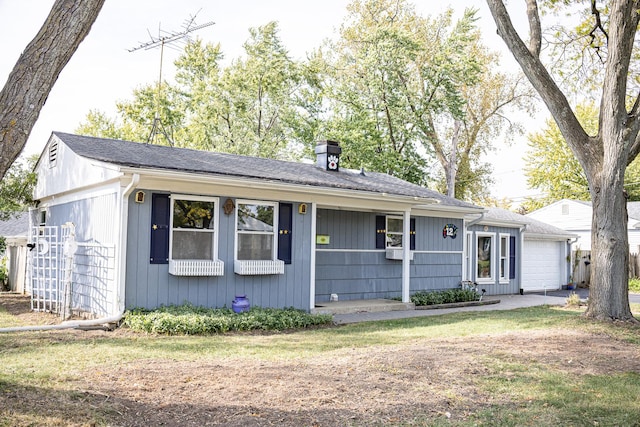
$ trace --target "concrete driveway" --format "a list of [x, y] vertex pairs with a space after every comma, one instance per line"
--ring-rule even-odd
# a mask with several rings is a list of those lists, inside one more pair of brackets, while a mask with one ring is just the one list
[[[522, 295], [503, 295], [486, 297], [487, 300], [492, 299], [500, 299], [499, 303], [486, 305], [439, 309], [427, 310], [410, 310], [379, 312], [367, 312], [344, 314], [337, 314], [333, 316], [335, 324], [343, 324], [370, 321], [387, 320], [438, 315], [457, 312], [471, 311], [507, 310], [525, 307], [548, 305], [564, 306], [568, 297], [573, 291], [562, 290], [544, 293], [529, 293]], [[583, 299], [588, 298], [589, 290], [580, 288], [575, 291]], [[630, 294], [630, 303], [640, 303], [640, 294]]]

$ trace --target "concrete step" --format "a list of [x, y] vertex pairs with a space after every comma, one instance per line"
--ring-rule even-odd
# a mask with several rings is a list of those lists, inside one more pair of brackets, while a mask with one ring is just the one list
[[330, 302], [317, 303], [315, 307], [310, 312], [314, 314], [346, 314], [372, 312], [382, 312], [395, 311], [414, 310], [416, 306], [412, 303], [405, 303], [396, 300], [380, 299], [372, 299], [370, 300], [354, 300]]

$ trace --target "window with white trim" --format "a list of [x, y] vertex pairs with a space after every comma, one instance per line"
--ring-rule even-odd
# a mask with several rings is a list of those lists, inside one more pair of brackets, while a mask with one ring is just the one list
[[172, 196], [171, 229], [170, 259], [197, 259], [212, 260], [216, 258], [215, 238], [217, 225], [216, 211], [217, 199], [192, 196]]
[[170, 273], [176, 275], [198, 276], [223, 275], [223, 263], [217, 259], [217, 246], [218, 218], [217, 214], [218, 198], [186, 195], [172, 195], [171, 199], [169, 249], [169, 255]]
[[479, 283], [489, 283], [495, 281], [494, 265], [493, 261], [494, 257], [495, 235], [494, 233], [482, 233], [478, 232], [476, 236], [476, 281]]
[[403, 217], [397, 216], [386, 216], [386, 248], [402, 248], [403, 230]]
[[277, 232], [278, 204], [274, 202], [243, 200], [238, 200], [236, 212], [236, 234], [234, 272], [238, 274], [245, 275], [284, 274], [284, 261], [277, 259]]
[[509, 262], [510, 257], [509, 248], [509, 240], [510, 234], [499, 234], [500, 241], [499, 250], [499, 279], [500, 283], [509, 284], [509, 271], [510, 267]]
[[276, 235], [275, 231], [276, 203], [269, 202], [247, 201], [237, 201], [236, 230], [237, 235], [236, 260], [276, 260]]

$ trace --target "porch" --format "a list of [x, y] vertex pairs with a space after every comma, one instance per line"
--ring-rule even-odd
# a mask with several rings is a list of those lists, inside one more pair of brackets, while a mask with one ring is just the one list
[[411, 303], [405, 303], [400, 301], [387, 299], [369, 299], [365, 300], [356, 300], [336, 301], [317, 303], [313, 309], [311, 309], [311, 313], [316, 314], [348, 314], [372, 312], [383, 312], [398, 311], [415, 310], [415, 304]]

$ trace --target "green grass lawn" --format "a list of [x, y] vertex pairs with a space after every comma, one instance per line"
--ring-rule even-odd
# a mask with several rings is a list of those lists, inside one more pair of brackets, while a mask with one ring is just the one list
[[[361, 323], [343, 326], [283, 333], [234, 334], [206, 336], [169, 336], [128, 332], [33, 332], [0, 334], [0, 426], [27, 425], [112, 425], [117, 409], [107, 400], [99, 405], [94, 402], [86, 403], [83, 392], [76, 389], [79, 379], [88, 372], [116, 369], [129, 363], [164, 361], [168, 363], [195, 362], [214, 364], [230, 360], [254, 363], [265, 367], [282, 363], [305, 363], [361, 350], [375, 354], [380, 351], [401, 351], [412, 346], [439, 349], [444, 340], [451, 340], [452, 351], [468, 339], [481, 339], [531, 333], [553, 336], [560, 331], [578, 331], [605, 337], [613, 345], [635, 346], [640, 356], [640, 329], [627, 325], [589, 322], [581, 318], [580, 312], [544, 307], [507, 311], [469, 312], [390, 321]], [[640, 372], [633, 367], [616, 369], [613, 373], [565, 371], [562, 366], [500, 353], [479, 355], [477, 361], [483, 374], [474, 374], [461, 370], [461, 375], [487, 403], [456, 419], [418, 410], [412, 420], [392, 422], [382, 418], [374, 425], [437, 425], [546, 426], [564, 425], [640, 426]], [[47, 413], [29, 409], [29, 400], [36, 394], [63, 401], [59, 413], [53, 405]], [[0, 327], [15, 325], [17, 321], [0, 309]], [[576, 363], [588, 348], [575, 348], [573, 360], [565, 363]], [[446, 397], [451, 391], [434, 388], [428, 392]], [[19, 413], [4, 408], [9, 402], [23, 410]], [[474, 398], [455, 395], [452, 400], [465, 400]]]

